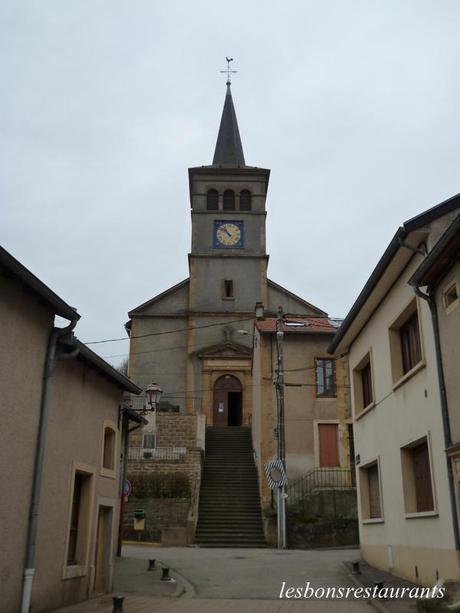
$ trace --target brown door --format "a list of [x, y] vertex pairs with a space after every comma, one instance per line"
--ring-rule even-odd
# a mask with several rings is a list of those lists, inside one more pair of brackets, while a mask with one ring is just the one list
[[338, 447], [338, 424], [318, 424], [320, 467], [335, 467], [339, 466]]
[[100, 506], [98, 516], [96, 539], [95, 560], [95, 575], [94, 594], [102, 594], [110, 591], [110, 560], [111, 538], [111, 525], [112, 509], [109, 507]]
[[231, 375], [225, 375], [217, 380], [214, 386], [213, 413], [213, 426], [240, 426], [242, 423], [242, 390], [240, 381], [235, 377]]

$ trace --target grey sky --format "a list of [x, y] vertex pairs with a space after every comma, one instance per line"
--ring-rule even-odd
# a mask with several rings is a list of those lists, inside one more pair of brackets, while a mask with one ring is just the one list
[[[344, 316], [400, 222], [460, 191], [459, 171], [460, 65], [460, 3], [455, 0], [368, 0], [261, 2], [82, 0], [72, 1], [0, 2], [1, 136], [0, 168], [1, 244], [83, 315], [76, 332], [83, 341], [123, 336], [127, 311], [188, 276], [187, 255], [191, 244], [187, 167], [211, 163], [225, 92], [225, 55], [236, 58], [232, 89], [247, 164], [271, 168], [267, 221], [270, 277], [335, 316]], [[97, 347], [102, 356], [117, 356], [127, 351], [127, 341]]]

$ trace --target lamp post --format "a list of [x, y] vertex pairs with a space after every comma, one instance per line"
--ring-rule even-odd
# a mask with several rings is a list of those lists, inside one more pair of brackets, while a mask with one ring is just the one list
[[[163, 391], [157, 383], [150, 383], [146, 389], [146, 393], [147, 401], [150, 406], [150, 411], [155, 411], [160, 401], [161, 396]], [[147, 412], [148, 410], [146, 406]]]
[[[285, 459], [285, 427], [284, 404], [284, 355], [283, 351], [284, 339], [284, 318], [281, 305], [279, 309], [276, 330], [277, 360], [277, 377], [276, 381], [277, 411], [277, 454], [283, 465], [284, 470], [286, 470]], [[286, 496], [285, 485], [277, 488], [277, 498], [278, 540], [278, 549], [286, 549]]]

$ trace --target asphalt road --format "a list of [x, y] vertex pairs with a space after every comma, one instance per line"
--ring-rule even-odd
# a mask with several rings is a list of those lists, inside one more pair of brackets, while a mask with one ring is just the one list
[[[242, 599], [279, 600], [284, 582], [284, 591], [290, 587], [304, 587], [308, 581], [311, 588], [344, 587], [353, 587], [354, 584], [343, 565], [342, 561], [358, 559], [360, 553], [355, 549], [325, 550], [293, 550], [281, 551], [270, 549], [210, 549], [193, 547], [183, 548], [169, 548], [138, 546], [124, 546], [122, 556], [146, 559], [154, 558], [173, 569], [194, 586], [195, 597], [206, 599]], [[361, 605], [367, 610], [366, 604], [355, 601], [356, 610], [361, 610]]]

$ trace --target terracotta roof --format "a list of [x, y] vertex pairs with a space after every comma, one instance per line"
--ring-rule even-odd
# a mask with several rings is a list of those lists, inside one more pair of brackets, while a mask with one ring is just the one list
[[[322, 333], [335, 334], [338, 326], [333, 324], [329, 318], [325, 317], [285, 317], [284, 322], [283, 331], [287, 333]], [[260, 332], [270, 333], [277, 331], [277, 318], [271, 317], [273, 318], [266, 318], [263, 320], [256, 320], [255, 325]]]

